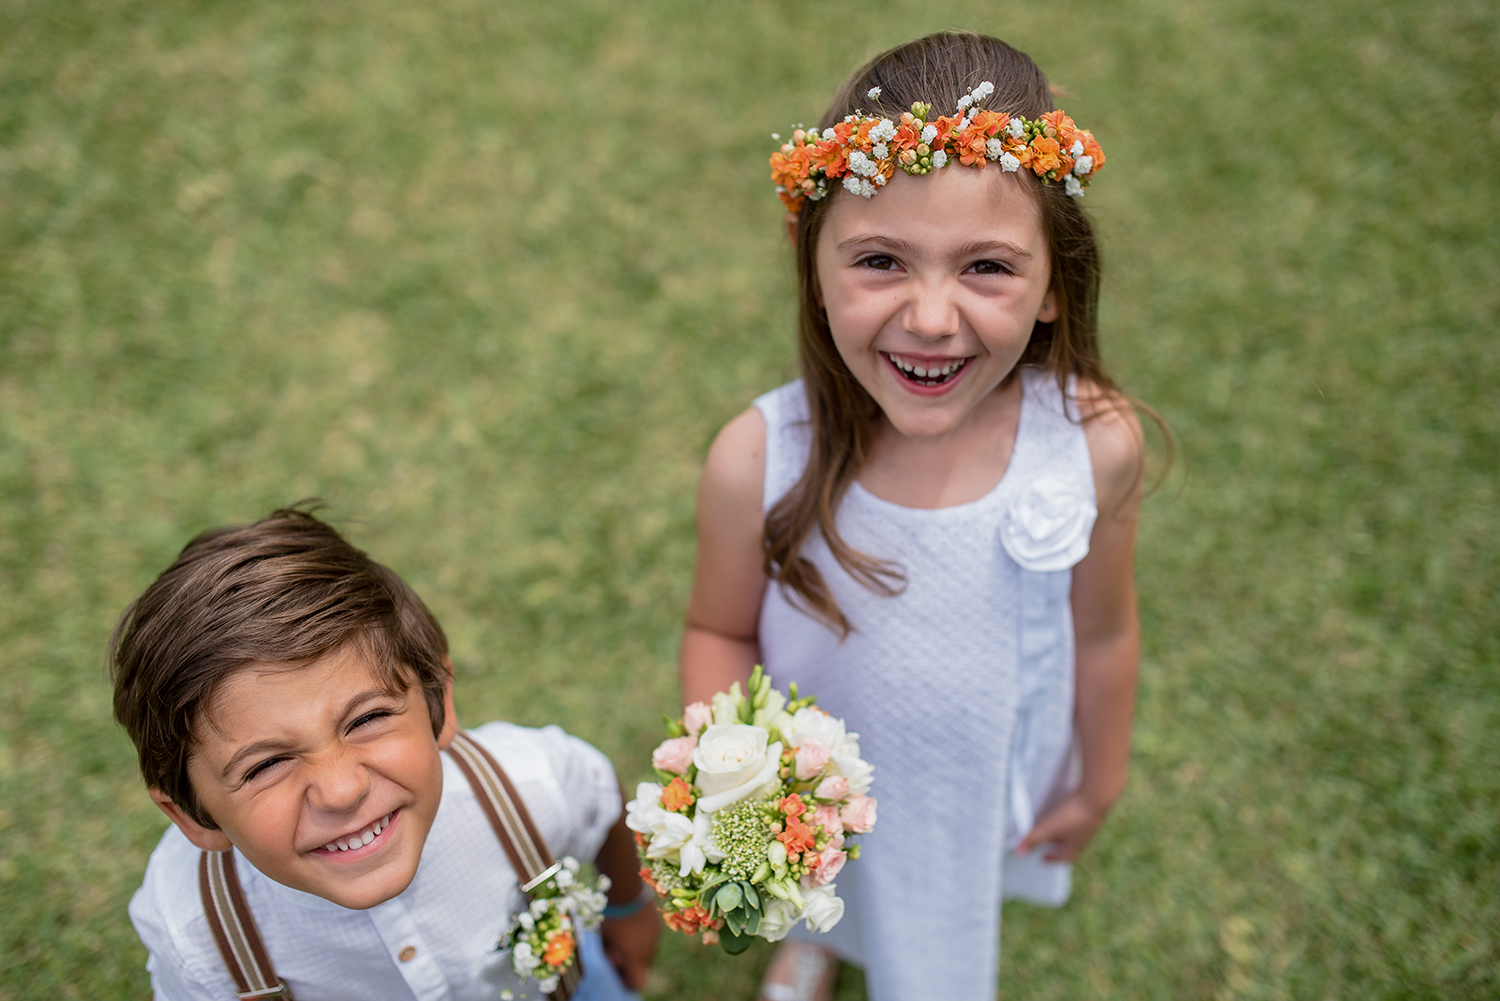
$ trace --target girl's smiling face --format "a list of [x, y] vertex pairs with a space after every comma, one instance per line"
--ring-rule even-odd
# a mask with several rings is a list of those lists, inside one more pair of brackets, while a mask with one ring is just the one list
[[359, 644], [349, 643], [307, 665], [252, 665], [222, 682], [188, 764], [189, 777], [206, 813], [220, 826], [218, 832], [199, 827], [154, 789], [153, 797], [198, 847], [222, 850], [232, 843], [258, 870], [280, 883], [355, 909], [369, 908], [402, 892], [412, 880], [442, 795], [441, 750], [456, 730], [449, 684], [443, 732], [435, 738], [426, 700], [418, 687], [394, 693], [384, 685]]
[[983, 170], [954, 165], [919, 178], [899, 172], [870, 200], [839, 191], [828, 208], [814, 253], [819, 293], [838, 353], [896, 431], [911, 439], [942, 439], [961, 427], [1015, 367], [1027, 345], [1035, 322], [1056, 319], [1055, 304], [1050, 288], [1050, 262], [1038, 204], [1019, 179], [992, 166]]

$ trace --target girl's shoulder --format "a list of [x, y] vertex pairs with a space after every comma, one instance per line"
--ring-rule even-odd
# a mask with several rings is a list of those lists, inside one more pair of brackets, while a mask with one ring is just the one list
[[1118, 390], [1102, 386], [1086, 378], [1079, 378], [1075, 383], [1073, 397], [1088, 445], [1094, 475], [1097, 507], [1102, 512], [1127, 503], [1133, 498], [1138, 499], [1143, 480], [1145, 451], [1143, 430], [1133, 402]]

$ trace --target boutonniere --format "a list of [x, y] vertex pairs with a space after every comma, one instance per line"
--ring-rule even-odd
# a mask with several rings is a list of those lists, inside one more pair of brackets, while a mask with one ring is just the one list
[[[497, 943], [497, 950], [511, 952], [511, 968], [524, 989], [534, 979], [539, 994], [546, 995], [556, 990], [561, 977], [577, 959], [579, 933], [597, 928], [600, 924], [610, 882], [608, 877], [585, 870], [575, 858], [563, 857], [520, 888], [531, 898], [528, 907], [514, 915]], [[508, 990], [501, 994], [505, 1001], [512, 1001], [517, 995]]]

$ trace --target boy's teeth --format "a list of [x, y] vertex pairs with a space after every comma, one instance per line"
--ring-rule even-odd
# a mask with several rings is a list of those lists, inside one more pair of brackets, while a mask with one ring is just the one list
[[326, 851], [346, 851], [370, 844], [389, 823], [391, 815], [387, 814], [361, 833], [337, 840], [323, 846]]

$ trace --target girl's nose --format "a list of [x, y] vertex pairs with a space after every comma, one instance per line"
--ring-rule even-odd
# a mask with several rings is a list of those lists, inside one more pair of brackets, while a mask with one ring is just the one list
[[926, 341], [935, 341], [958, 332], [958, 309], [949, 289], [941, 284], [925, 283], [911, 288], [911, 299], [903, 316], [903, 326], [906, 331]]
[[309, 802], [316, 809], [332, 813], [345, 813], [356, 809], [370, 791], [371, 785], [369, 772], [357, 756], [343, 749], [331, 753], [316, 763], [308, 791]]

